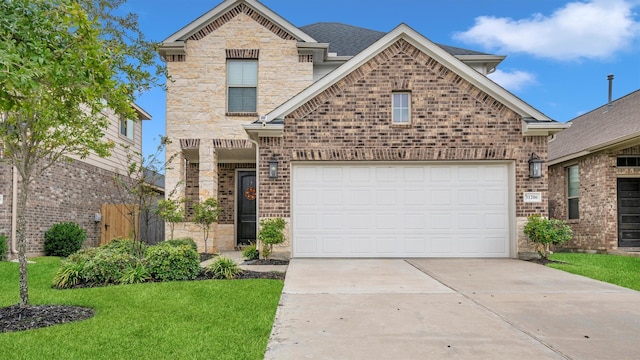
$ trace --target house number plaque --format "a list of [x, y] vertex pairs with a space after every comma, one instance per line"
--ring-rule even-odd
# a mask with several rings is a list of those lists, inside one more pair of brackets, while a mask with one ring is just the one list
[[523, 199], [525, 203], [541, 203], [542, 201], [542, 193], [540, 192], [525, 192], [523, 195]]

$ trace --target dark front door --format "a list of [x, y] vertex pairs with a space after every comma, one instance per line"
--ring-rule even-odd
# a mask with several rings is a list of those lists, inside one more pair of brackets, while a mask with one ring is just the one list
[[255, 243], [256, 239], [256, 204], [257, 198], [256, 175], [255, 171], [239, 171], [237, 175], [237, 218], [237, 224], [236, 239], [237, 245], [245, 245], [251, 243]]
[[624, 179], [620, 178], [617, 183], [618, 209], [618, 231], [619, 247], [640, 247], [640, 179]]

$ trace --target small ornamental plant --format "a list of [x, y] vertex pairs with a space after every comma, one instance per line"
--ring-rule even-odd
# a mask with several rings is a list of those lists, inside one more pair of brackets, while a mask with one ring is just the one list
[[272, 218], [270, 219], [262, 219], [260, 222], [260, 230], [258, 234], [258, 239], [262, 242], [263, 246], [263, 254], [267, 259], [272, 252], [274, 244], [280, 244], [284, 242], [285, 238], [284, 231], [286, 224], [285, 220], [282, 218]]
[[556, 245], [564, 243], [572, 239], [573, 235], [571, 228], [567, 225], [565, 221], [557, 219], [549, 219], [545, 218], [540, 215], [533, 215], [528, 217], [528, 221], [524, 228], [524, 232], [530, 241], [536, 244], [536, 249], [538, 253], [543, 259], [547, 260], [550, 253], [550, 245], [552, 244]]
[[211, 225], [216, 222], [220, 211], [217, 200], [213, 198], [209, 198], [201, 202], [194, 204], [193, 208], [194, 212], [194, 222], [200, 226], [203, 230], [204, 246], [204, 252], [207, 253], [209, 252], [208, 247], [208, 239], [210, 232]]

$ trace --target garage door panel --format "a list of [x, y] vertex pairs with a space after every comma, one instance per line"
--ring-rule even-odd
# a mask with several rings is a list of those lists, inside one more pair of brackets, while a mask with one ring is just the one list
[[349, 164], [315, 165], [294, 163], [292, 167], [292, 228], [293, 256], [304, 257], [503, 257], [509, 256], [509, 221], [508, 166], [504, 164], [495, 165], [475, 164], [427, 164], [355, 165]]

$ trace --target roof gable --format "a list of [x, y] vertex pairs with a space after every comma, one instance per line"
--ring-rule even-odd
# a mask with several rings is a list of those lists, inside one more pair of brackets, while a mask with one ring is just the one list
[[555, 164], [569, 160], [611, 147], [629, 144], [640, 143], [640, 90], [635, 91], [608, 104], [597, 108], [570, 121], [571, 127], [557, 134], [555, 139], [549, 143], [548, 147], [550, 164]]
[[310, 42], [315, 42], [314, 39], [256, 0], [226, 0], [208, 12], [198, 18], [163, 41], [163, 45], [168, 43], [179, 42], [193, 39], [196, 40], [201, 39], [239, 14], [242, 13], [246, 14], [283, 39]]
[[524, 119], [534, 119], [538, 122], [557, 123], [515, 96], [486, 77], [468, 66], [451, 54], [406, 25], [402, 24], [381, 38], [366, 49], [338, 68], [268, 114], [266, 115], [267, 122], [283, 118], [358, 68], [396, 42], [401, 39], [406, 41], [470, 83], [494, 98], [518, 114]]

